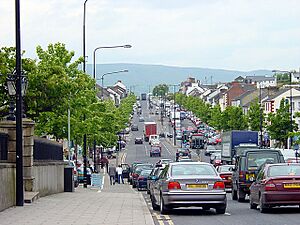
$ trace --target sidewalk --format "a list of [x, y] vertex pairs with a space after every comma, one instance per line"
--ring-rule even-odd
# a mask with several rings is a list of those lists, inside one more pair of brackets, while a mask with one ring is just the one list
[[73, 224], [87, 224], [92, 225], [96, 224], [115, 225], [154, 225], [153, 219], [141, 194], [132, 189], [128, 184], [118, 184], [110, 186], [108, 177], [106, 173], [105, 178], [104, 187], [102, 191], [94, 189], [78, 187], [74, 193], [62, 193], [41, 198], [31, 204], [27, 204], [23, 207], [12, 207], [0, 213], [0, 224], [3, 225], [27, 224], [34, 225], [41, 224], [45, 225], [62, 224], [66, 225]]

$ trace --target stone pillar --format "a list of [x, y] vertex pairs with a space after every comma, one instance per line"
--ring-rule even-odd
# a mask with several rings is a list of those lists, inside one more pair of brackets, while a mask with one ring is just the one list
[[34, 139], [33, 134], [34, 136], [34, 122], [28, 119], [23, 119], [23, 141], [24, 145], [23, 152], [23, 171], [24, 183], [25, 191], [33, 191], [34, 184], [33, 169], [33, 155]]
[[6, 133], [9, 135], [8, 146], [8, 158], [7, 162], [11, 163], [15, 163], [16, 161], [16, 122], [14, 121], [2, 120], [4, 121], [0, 121], [0, 132]]
[[[34, 131], [34, 122], [31, 120], [27, 119], [23, 119], [23, 142], [24, 146], [23, 151], [23, 174], [25, 191], [32, 191], [34, 183], [34, 178], [32, 173], [33, 161], [33, 153], [34, 137], [33, 139]], [[5, 121], [0, 121], [0, 132], [3, 132], [8, 134], [9, 135], [8, 146], [8, 158], [7, 162], [11, 163], [15, 163], [16, 161], [16, 123], [15, 121], [11, 121], [3, 120]]]

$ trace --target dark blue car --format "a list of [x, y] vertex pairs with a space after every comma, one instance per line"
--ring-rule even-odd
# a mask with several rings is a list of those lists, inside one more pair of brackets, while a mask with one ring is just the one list
[[147, 189], [147, 183], [148, 177], [150, 174], [152, 170], [143, 170], [138, 177], [136, 186], [137, 186], [138, 191]]

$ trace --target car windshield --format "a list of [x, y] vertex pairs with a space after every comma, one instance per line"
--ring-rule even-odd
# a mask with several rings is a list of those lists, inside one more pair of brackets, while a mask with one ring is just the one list
[[135, 172], [136, 173], [140, 174], [141, 172], [142, 171], [146, 169], [152, 169], [152, 165], [144, 165], [140, 166], [137, 166]]
[[212, 166], [208, 165], [192, 164], [180, 164], [176, 165], [173, 165], [172, 167], [171, 174], [172, 176], [176, 176], [181, 175], [179, 176], [194, 175], [216, 175], [216, 173]]
[[286, 176], [300, 176], [300, 165], [273, 165], [272, 167], [271, 165], [268, 171], [268, 175], [269, 177]]
[[254, 169], [254, 170], [258, 168], [264, 164], [265, 163], [269, 164], [274, 163], [278, 163], [278, 154], [275, 153], [263, 152], [260, 153], [258, 152], [254, 153], [249, 153], [247, 156], [247, 165], [249, 170]]
[[150, 175], [151, 171], [152, 170], [143, 170], [142, 172], [141, 170], [140, 176], [144, 176], [145, 177]]
[[230, 169], [231, 168], [235, 167], [233, 166], [221, 166], [219, 170], [219, 172], [223, 173], [227, 172], [231, 172]]

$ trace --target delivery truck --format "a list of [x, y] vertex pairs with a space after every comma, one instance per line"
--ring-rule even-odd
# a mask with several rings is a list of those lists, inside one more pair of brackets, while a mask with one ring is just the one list
[[157, 124], [154, 122], [145, 122], [144, 125], [144, 139], [147, 143], [149, 140], [150, 135], [157, 135]]
[[225, 164], [231, 164], [232, 162], [233, 157], [237, 154], [237, 151], [240, 151], [245, 148], [257, 148], [258, 146], [258, 132], [256, 131], [238, 130], [234, 130], [232, 131], [224, 132], [222, 135], [222, 146], [221, 155], [222, 163]]

